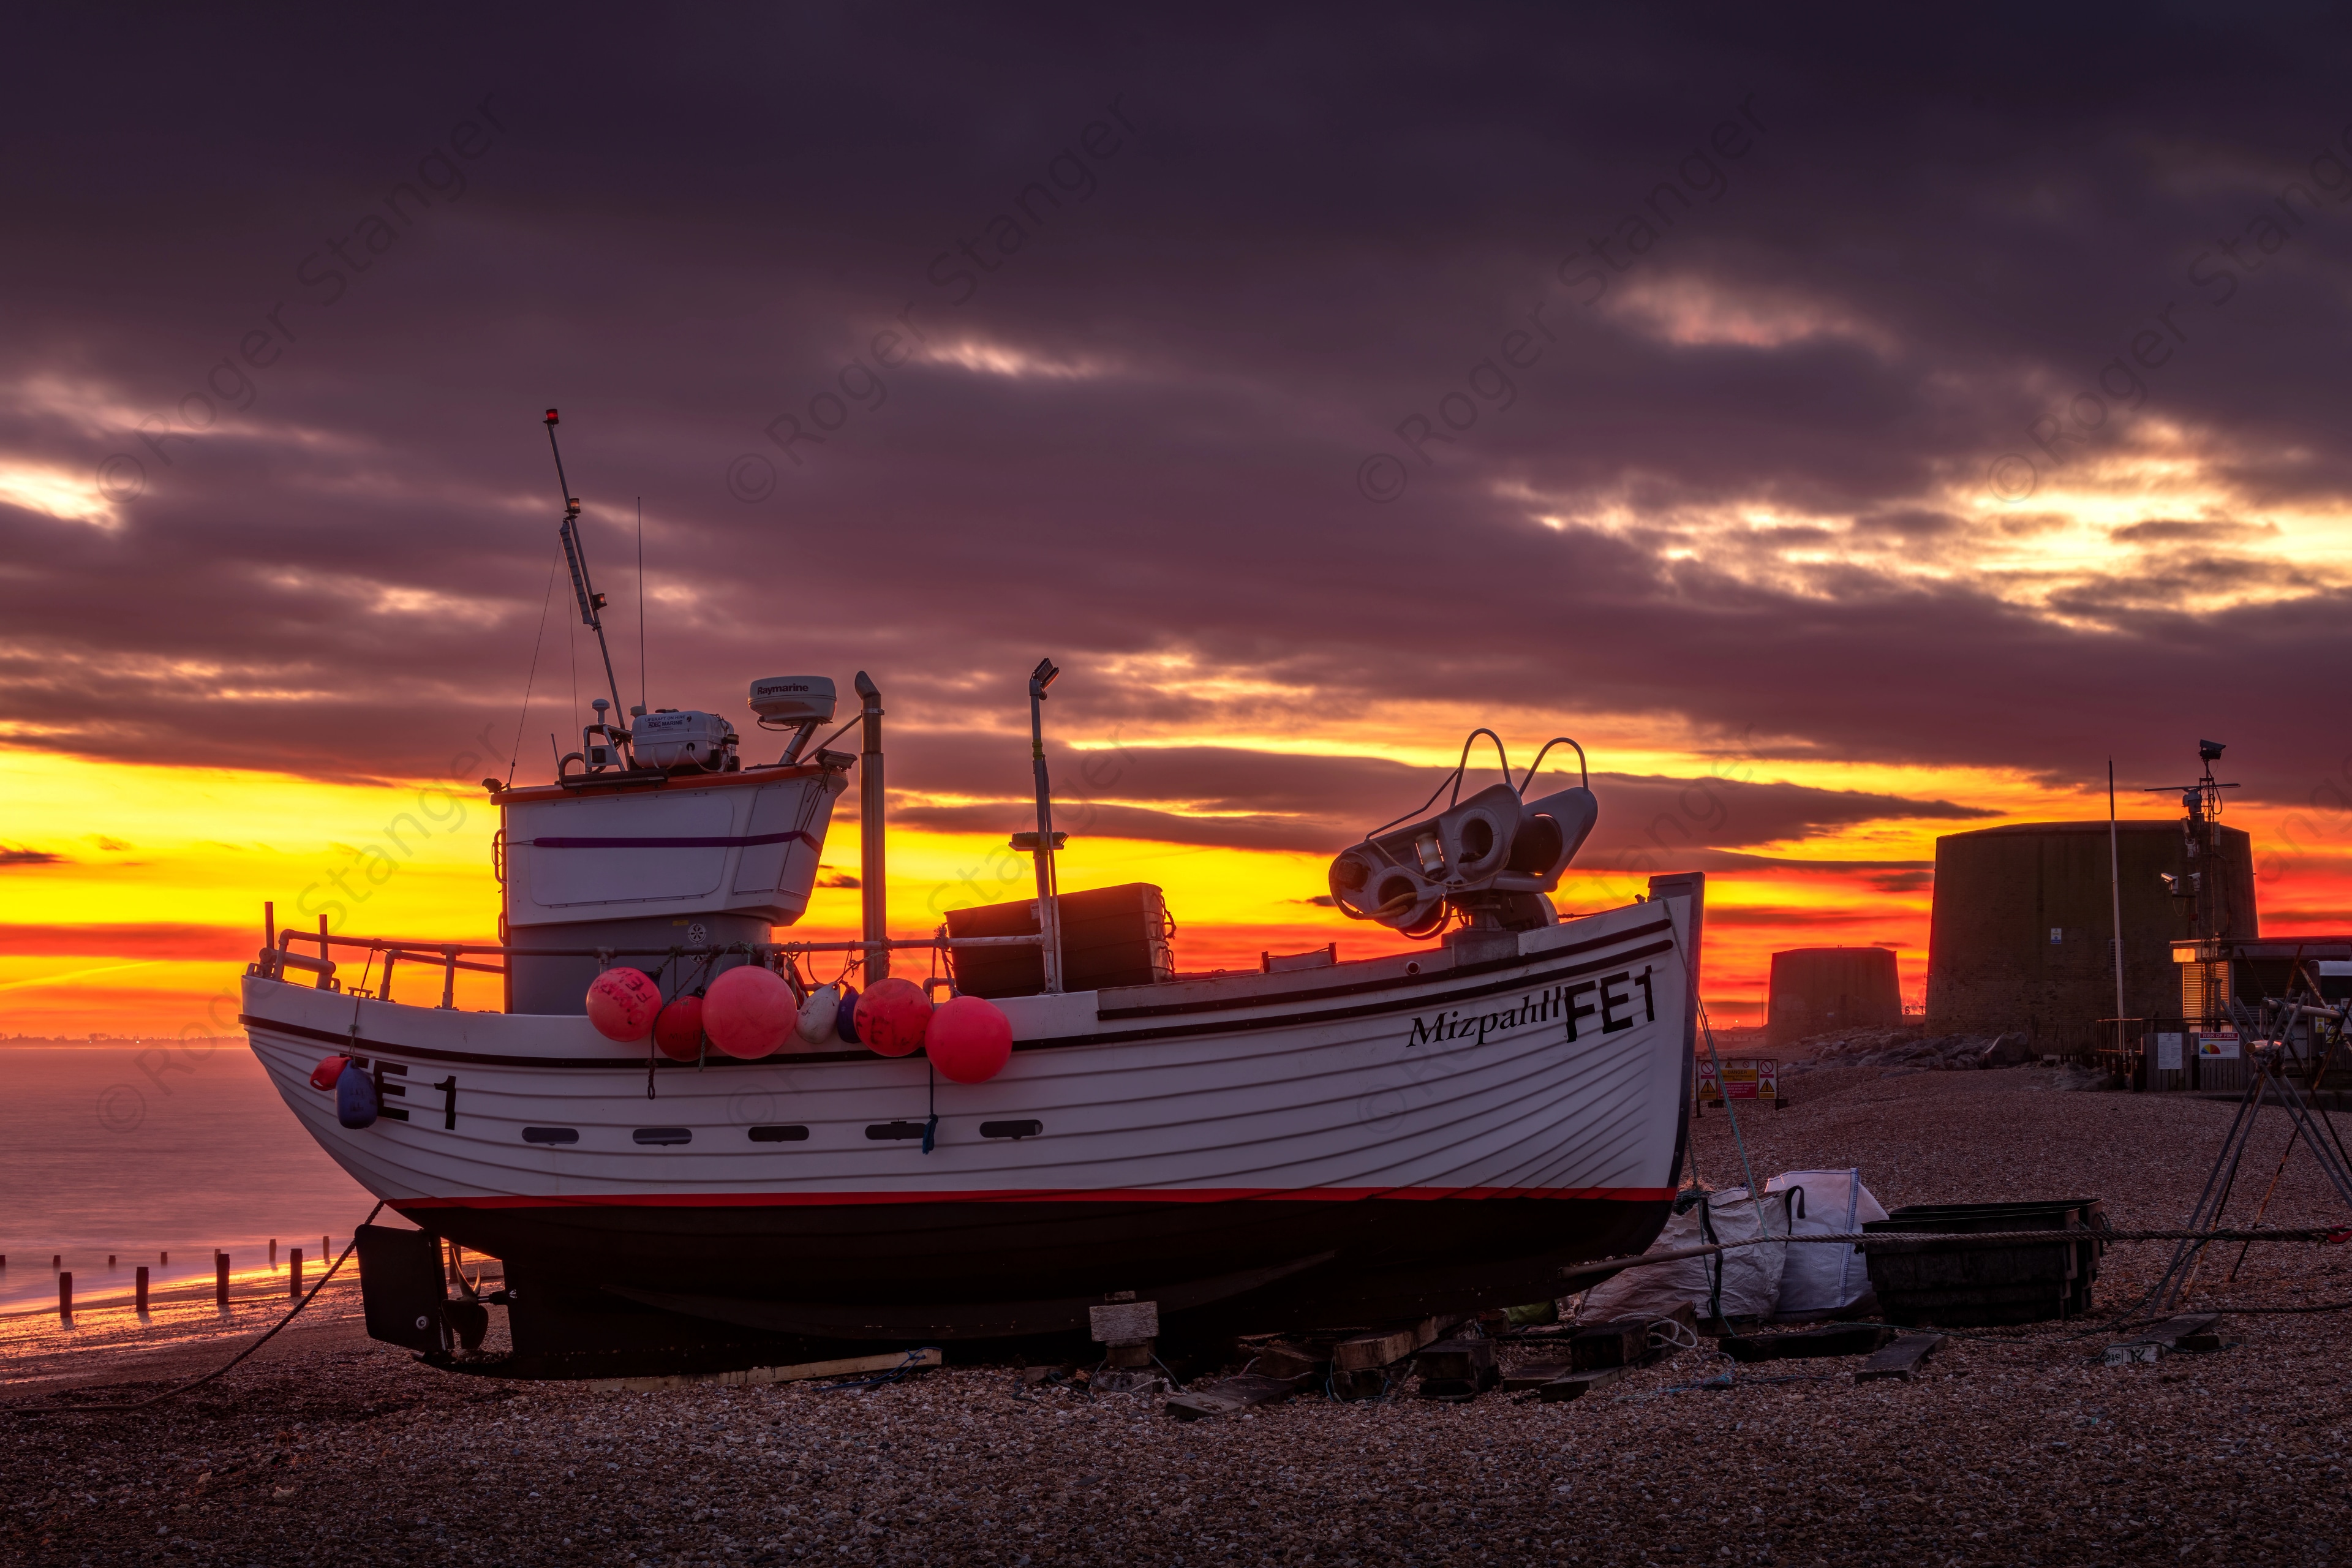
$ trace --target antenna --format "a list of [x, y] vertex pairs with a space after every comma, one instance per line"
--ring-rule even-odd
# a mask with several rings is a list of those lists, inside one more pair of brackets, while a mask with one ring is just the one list
[[[2200, 739], [2200, 778], [2190, 784], [2145, 787], [2143, 793], [2179, 795], [2183, 809], [2183, 845], [2187, 864], [2180, 877], [2165, 879], [2173, 898], [2189, 900], [2191, 933], [2198, 942], [2200, 966], [2218, 962], [2220, 940], [2237, 933], [2231, 877], [2221, 853], [2221, 824], [2224, 790], [2241, 787], [2238, 784], [2216, 782], [2211, 767], [2226, 748], [2225, 743]], [[2205, 1005], [2209, 1021], [2215, 1012], [2210, 1001]]]
[[595, 631], [616, 710], [622, 707], [609, 650], [599, 613], [606, 604], [605, 596], [593, 591], [584, 556], [584, 547], [575, 525], [581, 510], [579, 500], [571, 495], [562, 462], [556, 429], [559, 420], [558, 410], [549, 407], [544, 416], [565, 506], [564, 516], [559, 531], [570, 567], [583, 625]]

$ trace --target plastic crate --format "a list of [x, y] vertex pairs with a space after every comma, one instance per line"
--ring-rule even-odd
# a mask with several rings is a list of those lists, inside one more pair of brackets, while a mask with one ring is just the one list
[[1881, 1310], [1889, 1320], [1906, 1323], [1982, 1327], [2072, 1317], [2088, 1310], [2103, 1247], [2096, 1234], [2107, 1228], [2100, 1201], [2087, 1199], [2009, 1203], [1907, 1205], [1864, 1226], [1865, 1234], [1965, 1233], [2045, 1230], [2069, 1234], [2046, 1245], [2028, 1241], [1982, 1246], [1954, 1242], [1898, 1248], [1860, 1244]]

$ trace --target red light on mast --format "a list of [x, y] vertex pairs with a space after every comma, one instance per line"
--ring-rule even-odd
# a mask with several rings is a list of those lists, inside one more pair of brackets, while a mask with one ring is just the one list
[[548, 408], [545, 415], [545, 422], [551, 426], [559, 423], [558, 410], [554, 408]]

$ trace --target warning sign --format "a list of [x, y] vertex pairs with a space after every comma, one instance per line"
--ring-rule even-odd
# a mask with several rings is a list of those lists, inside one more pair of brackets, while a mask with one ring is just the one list
[[1727, 1098], [1734, 1100], [1761, 1100], [1778, 1103], [1777, 1078], [1778, 1061], [1761, 1058], [1736, 1058], [1723, 1062], [1719, 1081], [1713, 1058], [1697, 1062], [1697, 1096], [1700, 1105], [1722, 1105]]

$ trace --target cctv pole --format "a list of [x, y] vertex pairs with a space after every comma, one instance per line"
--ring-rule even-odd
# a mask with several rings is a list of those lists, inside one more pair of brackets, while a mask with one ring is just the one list
[[1042, 740], [1042, 706], [1047, 689], [1059, 673], [1049, 658], [1042, 659], [1029, 680], [1033, 729], [1033, 762], [1038, 837], [1034, 850], [1045, 994], [1053, 994], [1062, 993], [1061, 946], [1049, 777]]
[[[856, 672], [854, 686], [863, 700], [862, 752], [860, 758], [860, 816], [861, 872], [864, 942], [869, 944], [887, 942], [885, 825], [885, 786], [881, 721], [884, 715], [879, 689], [863, 670]], [[888, 947], [870, 945], [865, 949], [865, 971], [868, 988], [890, 973]]]

